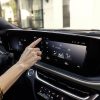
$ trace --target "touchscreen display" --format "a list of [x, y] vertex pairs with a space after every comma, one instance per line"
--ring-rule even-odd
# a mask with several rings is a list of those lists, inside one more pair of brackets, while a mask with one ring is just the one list
[[45, 41], [45, 45], [46, 49], [45, 47], [45, 52], [48, 57], [49, 60], [51, 56], [52, 60], [53, 58], [53, 57], [57, 59], [61, 59], [65, 61], [66, 65], [77, 65], [77, 67], [80, 66], [78, 67], [82, 66], [85, 58], [86, 52], [86, 46], [82, 45], [67, 43], [53, 41], [47, 40]]

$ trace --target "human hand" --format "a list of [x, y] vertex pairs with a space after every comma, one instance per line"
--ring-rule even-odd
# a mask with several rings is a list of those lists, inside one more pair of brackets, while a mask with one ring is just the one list
[[19, 60], [17, 63], [18, 65], [19, 63], [21, 67], [25, 70], [29, 69], [29, 68], [35, 64], [38, 60], [41, 60], [41, 55], [42, 53], [39, 48], [36, 48], [36, 45], [43, 39], [41, 38], [38, 39], [30, 44], [30, 45], [26, 47]]

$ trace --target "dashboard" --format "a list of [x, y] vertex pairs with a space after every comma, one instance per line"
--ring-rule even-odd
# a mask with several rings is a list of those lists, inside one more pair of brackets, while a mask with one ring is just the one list
[[11, 58], [13, 59], [12, 64], [17, 62], [15, 61], [17, 61], [24, 50], [29, 44], [40, 37], [42, 38], [42, 41], [36, 46], [41, 49], [42, 53], [42, 60], [36, 63], [32, 68], [27, 71], [27, 76], [31, 83], [33, 91], [34, 91], [33, 94], [32, 94], [35, 100], [99, 100], [100, 84], [100, 59], [99, 61], [100, 55], [100, 38], [99, 31], [74, 31], [68, 30], [64, 31], [56, 30], [32, 30], [12, 29], [6, 29], [8, 30], [1, 31], [1, 39], [2, 45], [5, 49], [5, 52], [9, 53]]
[[100, 56], [100, 45], [99, 47], [100, 39], [96, 36], [89, 36], [77, 34], [64, 32], [60, 33], [62, 32], [43, 31], [35, 30], [28, 31], [24, 30], [7, 30], [4, 32], [7, 36], [4, 41], [6, 40], [5, 47], [8, 51], [14, 53], [16, 57], [22, 53], [26, 46], [27, 46], [33, 41], [40, 37], [42, 38], [42, 41], [38, 46], [41, 50], [43, 54], [42, 56], [42, 60], [41, 61], [47, 64], [49, 64], [57, 68], [63, 69], [67, 71], [69, 71], [75, 73], [79, 75], [91, 77], [92, 76], [96, 76], [100, 75], [100, 67], [99, 59], [98, 59]]

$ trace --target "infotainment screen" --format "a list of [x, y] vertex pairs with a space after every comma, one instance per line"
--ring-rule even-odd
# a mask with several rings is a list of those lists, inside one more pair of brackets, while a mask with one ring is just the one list
[[45, 43], [45, 53], [44, 51], [45, 55], [45, 60], [49, 60], [47, 61], [51, 60], [52, 62], [50, 63], [53, 63], [53, 60], [55, 60], [54, 62], [58, 62], [58, 64], [62, 64], [63, 66], [63, 64], [67, 66], [69, 65], [70, 66], [74, 66], [81, 67], [83, 65], [86, 53], [86, 46], [84, 45], [75, 44], [60, 42], [48, 40], [46, 40]]

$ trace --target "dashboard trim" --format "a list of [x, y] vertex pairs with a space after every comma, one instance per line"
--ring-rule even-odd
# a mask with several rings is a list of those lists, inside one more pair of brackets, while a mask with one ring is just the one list
[[[100, 90], [100, 80], [96, 81], [91, 81], [87, 79], [86, 80], [86, 76], [85, 79], [80, 78], [82, 79], [78, 78], [80, 77], [75, 77], [71, 75], [65, 74], [60, 71], [58, 71], [54, 69], [50, 68], [47, 66], [43, 66], [43, 63], [42, 65], [38, 63], [37, 62], [34, 66], [37, 68], [41, 69], [50, 73], [54, 74], [58, 76], [66, 79], [79, 84], [82, 85], [86, 86], [87, 87], [91, 87], [89, 88]], [[47, 65], [47, 64], [46, 63], [46, 65]]]

